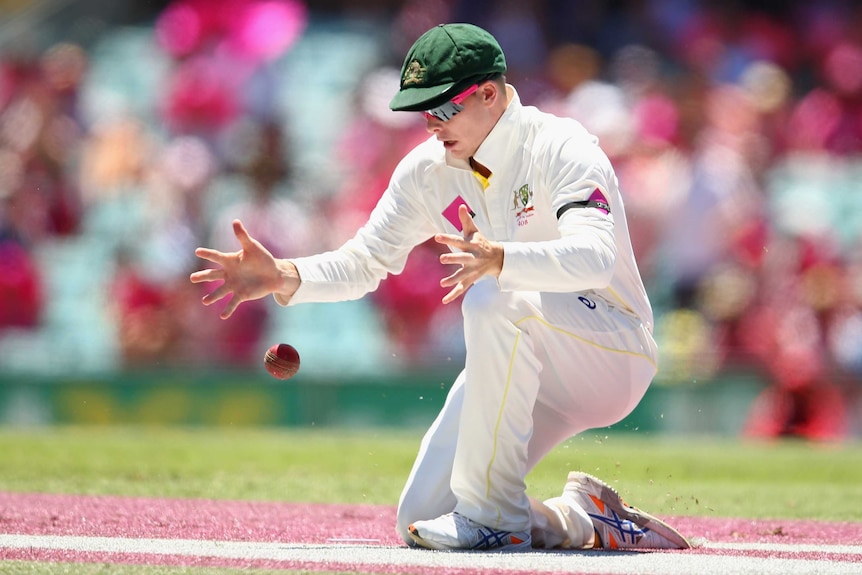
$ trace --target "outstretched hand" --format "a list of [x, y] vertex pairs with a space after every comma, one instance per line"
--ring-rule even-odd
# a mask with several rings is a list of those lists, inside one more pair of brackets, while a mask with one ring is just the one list
[[480, 233], [471, 216], [466, 205], [460, 205], [458, 213], [462, 228], [463, 237], [451, 234], [439, 234], [435, 235], [435, 241], [461, 251], [442, 254], [439, 259], [442, 264], [453, 264], [461, 266], [455, 273], [441, 280], [440, 286], [453, 288], [442, 300], [443, 304], [448, 304], [463, 294], [477, 281], [487, 274], [497, 278], [502, 270], [504, 255], [504, 251], [501, 243], [490, 241]]
[[[261, 298], [276, 292], [290, 296], [295, 291], [299, 284], [298, 274], [284, 274], [279, 265], [279, 261], [258, 241], [252, 238], [239, 220], [233, 220], [233, 231], [240, 245], [240, 251], [227, 253], [207, 248], [197, 248], [194, 255], [219, 266], [190, 274], [190, 282], [197, 283], [219, 281], [224, 282], [213, 291], [202, 298], [202, 303], [208, 306], [232, 295], [220, 315], [223, 320], [229, 318], [242, 302]], [[288, 265], [295, 271], [292, 264]]]

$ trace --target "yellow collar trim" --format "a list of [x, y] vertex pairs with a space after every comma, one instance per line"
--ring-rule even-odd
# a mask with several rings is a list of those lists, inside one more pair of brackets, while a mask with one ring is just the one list
[[473, 170], [473, 175], [478, 179], [484, 190], [487, 190], [490, 184], [489, 180], [493, 173], [486, 167], [476, 161], [471, 157], [468, 162]]

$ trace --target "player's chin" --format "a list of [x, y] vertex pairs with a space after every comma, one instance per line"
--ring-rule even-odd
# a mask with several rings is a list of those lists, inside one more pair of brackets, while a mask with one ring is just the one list
[[444, 147], [447, 151], [453, 158], [467, 160], [471, 154], [467, 153], [464, 147], [457, 141], [444, 141]]

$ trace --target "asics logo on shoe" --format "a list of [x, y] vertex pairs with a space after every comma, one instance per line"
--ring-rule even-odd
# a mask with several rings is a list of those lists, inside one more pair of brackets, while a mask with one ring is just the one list
[[497, 531], [487, 528], [481, 528], [478, 530], [479, 540], [471, 548], [477, 550], [494, 549], [509, 545], [516, 545], [523, 544], [524, 540], [517, 537], [506, 531]]
[[[597, 514], [588, 513], [594, 522], [598, 522], [618, 532], [620, 541], [614, 537], [614, 533], [609, 529], [607, 533], [608, 541], [608, 547], [612, 549], [618, 549], [620, 542], [627, 543], [636, 544], [646, 535], [649, 530], [641, 527], [629, 520], [620, 518], [614, 510], [608, 509], [603, 501], [594, 495], [588, 495], [601, 513]], [[601, 537], [597, 537], [601, 547]]]

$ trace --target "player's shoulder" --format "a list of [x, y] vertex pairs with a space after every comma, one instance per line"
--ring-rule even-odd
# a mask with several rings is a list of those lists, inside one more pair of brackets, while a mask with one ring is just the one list
[[550, 112], [544, 111], [534, 106], [523, 106], [522, 111], [523, 121], [529, 126], [537, 138], [543, 138], [547, 140], [557, 140], [562, 139], [583, 141], [586, 145], [594, 142], [595, 136], [589, 133], [583, 125], [573, 118], [556, 115]]
[[393, 181], [405, 184], [410, 181], [415, 185], [425, 180], [432, 174], [445, 166], [445, 150], [442, 144], [434, 136], [430, 137], [419, 143], [406, 153], [398, 163], [393, 173]]
[[417, 173], [423, 173], [429, 170], [445, 164], [445, 150], [441, 142], [432, 135], [419, 143], [406, 153], [399, 163], [398, 170], [403, 171], [411, 171]]
[[582, 158], [593, 158], [596, 154], [601, 156], [602, 152], [598, 145], [598, 138], [592, 134], [579, 122], [573, 118], [556, 115], [533, 106], [523, 106], [522, 111], [522, 123], [525, 134], [525, 141], [534, 154], [540, 155], [548, 154], [554, 156], [558, 155], [560, 150], [564, 148]]
[[600, 145], [599, 139], [574, 118], [556, 115], [532, 106], [525, 106], [522, 111], [524, 116], [522, 120], [529, 134], [525, 139], [525, 148], [537, 164], [546, 168], [549, 174], [564, 171], [574, 174], [598, 171], [604, 173], [609, 173], [613, 171], [609, 158]]

